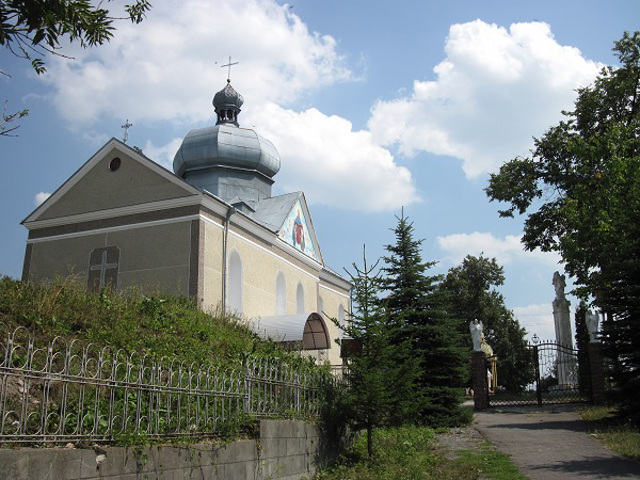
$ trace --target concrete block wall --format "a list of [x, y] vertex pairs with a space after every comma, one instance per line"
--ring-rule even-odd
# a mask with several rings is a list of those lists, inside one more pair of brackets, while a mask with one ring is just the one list
[[319, 442], [317, 426], [306, 422], [290, 420], [262, 420], [260, 424], [260, 438], [236, 441], [225, 445], [201, 444], [186, 446], [154, 446], [142, 448], [104, 447], [101, 452], [90, 449], [60, 448], [0, 448], [0, 479], [15, 480], [144, 480], [265, 480], [269, 479], [298, 480], [311, 477], [315, 473]]

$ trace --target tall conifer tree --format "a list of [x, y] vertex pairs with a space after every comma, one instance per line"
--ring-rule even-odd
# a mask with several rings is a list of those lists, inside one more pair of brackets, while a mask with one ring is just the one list
[[401, 374], [393, 359], [390, 334], [384, 323], [385, 318], [378, 296], [380, 285], [380, 277], [376, 270], [378, 262], [373, 265], [367, 263], [366, 254], [363, 253], [363, 268], [359, 267], [353, 262], [354, 273], [348, 272], [354, 286], [352, 290], [353, 310], [344, 326], [334, 319], [334, 323], [344, 330], [345, 334], [357, 347], [348, 360], [346, 378], [348, 386], [345, 401], [355, 430], [365, 429], [367, 435], [368, 455], [373, 456], [372, 432], [375, 427], [388, 424], [392, 409], [392, 389], [390, 380]]
[[[394, 353], [400, 354], [399, 363], [403, 362], [408, 373], [407, 381], [413, 382], [411, 375], [417, 362], [417, 386], [410, 398], [423, 422], [433, 426], [453, 426], [462, 420], [462, 414], [459, 403], [460, 393], [465, 377], [466, 356], [461, 346], [461, 340], [453, 322], [446, 314], [444, 298], [437, 287], [441, 277], [427, 275], [427, 270], [433, 267], [436, 262], [423, 262], [420, 251], [422, 240], [415, 240], [413, 225], [402, 213], [394, 230], [396, 240], [395, 244], [384, 246], [389, 255], [384, 257], [384, 277], [382, 285], [388, 293], [384, 301], [388, 324], [394, 344], [411, 346], [408, 355], [404, 347]], [[410, 389], [409, 385], [404, 385], [404, 389]], [[410, 359], [416, 361], [412, 366]]]

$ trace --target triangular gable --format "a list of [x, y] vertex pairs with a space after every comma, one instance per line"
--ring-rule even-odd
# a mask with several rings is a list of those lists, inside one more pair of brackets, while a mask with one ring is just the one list
[[300, 192], [297, 199], [293, 202], [285, 219], [278, 230], [277, 234], [280, 239], [306, 255], [320, 263], [322, 263], [321, 255], [319, 245], [304, 196], [303, 192]]
[[[44, 202], [31, 213], [22, 223], [27, 224], [37, 221], [46, 220], [149, 203], [165, 201], [201, 194], [199, 190], [135, 150], [116, 139], [111, 139], [82, 166]], [[118, 169], [112, 161], [116, 158], [120, 159]]]

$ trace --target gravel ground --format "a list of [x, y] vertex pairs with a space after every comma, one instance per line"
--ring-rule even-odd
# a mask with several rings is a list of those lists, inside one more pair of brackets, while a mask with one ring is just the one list
[[477, 449], [485, 440], [483, 436], [476, 430], [474, 426], [469, 426], [465, 427], [455, 428], [447, 432], [436, 436], [437, 452], [447, 458], [452, 460], [456, 458], [459, 451]]

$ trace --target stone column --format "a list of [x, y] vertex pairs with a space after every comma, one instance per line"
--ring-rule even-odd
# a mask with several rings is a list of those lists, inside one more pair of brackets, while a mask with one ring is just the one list
[[487, 409], [489, 405], [488, 398], [488, 384], [486, 362], [486, 357], [484, 351], [472, 351], [472, 384], [474, 392], [474, 410], [482, 410]]
[[[555, 272], [553, 278], [553, 283], [556, 292], [556, 296], [553, 302], [553, 309], [556, 338], [557, 343], [561, 344], [568, 348], [573, 348], [573, 344], [571, 332], [570, 307], [570, 303], [565, 297], [564, 291], [565, 285], [565, 276]], [[559, 386], [572, 385], [576, 385], [578, 379], [574, 378], [575, 366], [574, 357], [562, 351], [558, 351], [557, 361], [558, 377], [558, 382]]]

